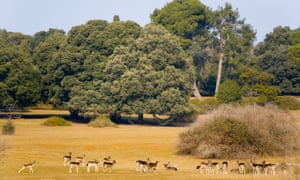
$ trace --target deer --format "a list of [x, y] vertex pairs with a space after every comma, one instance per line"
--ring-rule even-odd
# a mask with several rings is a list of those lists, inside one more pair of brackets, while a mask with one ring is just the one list
[[196, 168], [197, 169], [201, 170], [200, 171], [200, 173], [205, 173], [205, 174], [209, 173], [209, 166], [208, 168], [209, 163], [207, 162], [201, 162], [200, 165], [197, 165]]
[[107, 156], [109, 157], [104, 157], [103, 160], [106, 161], [110, 162], [111, 158], [111, 156]]
[[90, 169], [93, 167], [96, 173], [97, 172], [99, 171], [98, 165], [99, 166], [100, 161], [99, 161], [95, 159], [96, 160], [88, 161], [86, 165], [87, 167], [87, 172], [90, 172]]
[[72, 152], [69, 152], [69, 154], [64, 156], [63, 158], [64, 162], [64, 166], [66, 166], [71, 160]]
[[103, 164], [103, 172], [106, 172], [106, 169], [109, 169], [111, 173], [113, 165], [116, 163], [116, 160], [111, 161], [113, 162], [104, 161]]
[[178, 168], [176, 166], [172, 166], [171, 167], [170, 162], [166, 163], [168, 164], [164, 164], [165, 169], [167, 170], [178, 171]]
[[36, 162], [35, 160], [31, 163], [23, 164], [22, 168], [17, 172], [20, 173], [25, 169], [29, 169], [29, 173], [33, 173], [33, 168]]
[[82, 166], [84, 166], [85, 158], [85, 153], [81, 156], [76, 157], [76, 161], [82, 163]]
[[228, 170], [229, 162], [227, 161], [223, 161], [222, 164], [222, 174], [228, 175], [226, 174], [228, 174]]
[[265, 161], [262, 162], [264, 174], [267, 175], [268, 175], [268, 169], [272, 170], [271, 171], [271, 174], [275, 176], [276, 174], [276, 164], [272, 163], [269, 163]]
[[247, 174], [246, 173], [245, 163], [243, 162], [239, 162], [239, 160], [237, 160], [239, 174], [243, 175]]
[[75, 167], [77, 172], [78, 175], [78, 173], [80, 164], [82, 163], [77, 161], [72, 161], [70, 162], [69, 163], [69, 172], [72, 173], [72, 168]]
[[137, 172], [141, 172], [142, 169], [144, 173], [145, 171], [146, 173], [146, 169], [149, 162], [150, 164], [150, 160], [148, 157], [146, 161], [144, 160], [136, 160], [136, 170]]
[[262, 171], [264, 166], [263, 165], [263, 164], [256, 163], [251, 160], [250, 162], [252, 167], [253, 173], [253, 175], [259, 175], [261, 171]]
[[156, 169], [159, 162], [160, 161], [156, 161], [154, 162], [149, 162], [147, 165], [147, 169], [153, 171], [151, 172], [155, 173], [157, 169]]
[[220, 166], [219, 168], [219, 163], [217, 162], [212, 162], [210, 159], [208, 162], [208, 167], [210, 170], [212, 174], [218, 174], [219, 172]]

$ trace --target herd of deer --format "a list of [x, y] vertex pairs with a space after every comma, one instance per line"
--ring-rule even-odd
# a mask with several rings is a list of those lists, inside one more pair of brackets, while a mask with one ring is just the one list
[[[265, 161], [262, 161], [262, 163], [256, 163], [251, 160], [248, 163], [252, 170], [253, 175], [257, 175], [261, 174], [268, 175], [270, 174], [275, 176], [276, 174], [276, 168], [279, 168], [282, 173], [286, 175], [286, 166], [285, 166], [281, 164], [270, 163]], [[224, 174], [228, 174], [229, 161], [223, 161], [220, 165], [219, 162], [213, 162], [210, 160], [206, 161], [208, 162], [202, 162], [195, 168], [201, 171], [200, 172], [200, 173], [207, 174], [220, 174], [218, 173]], [[235, 172], [235, 171], [242, 175], [246, 175], [246, 167], [247, 163], [245, 162], [241, 162], [238, 160], [236, 161], [238, 168], [236, 169], [231, 169], [230, 172]]]
[[[86, 164], [87, 172], [91, 172], [93, 168], [95, 172], [99, 172], [99, 167], [102, 163], [103, 172], [112, 171], [112, 167], [116, 164], [116, 160], [112, 160], [110, 156], [103, 158], [103, 160], [96, 160], [98, 159], [87, 161], [85, 165], [85, 153], [81, 156], [76, 157], [75, 160], [72, 160], [72, 154], [70, 151], [68, 155], [63, 156], [63, 166], [69, 166], [69, 172], [72, 173], [72, 169], [75, 168], [78, 174], [80, 165], [85, 166]], [[206, 162], [202, 162], [195, 168], [200, 171], [201, 174], [228, 174], [229, 161], [224, 161], [221, 163], [209, 160]], [[252, 167], [253, 175], [257, 175], [262, 174], [266, 175], [270, 174], [272, 175], [276, 175], [276, 168], [280, 168], [281, 173], [285, 173], [286, 167], [282, 165], [271, 163], [264, 161], [261, 163], [256, 163], [250, 160], [248, 164]], [[136, 171], [139, 172], [147, 172], [147, 171], [155, 173], [156, 172], [159, 161], [152, 162], [148, 157], [146, 160], [136, 160]], [[246, 175], [246, 162], [237, 161], [238, 169], [231, 169], [230, 173], [231, 172], [237, 172], [242, 175]], [[24, 164], [18, 172], [19, 173], [26, 169], [28, 169], [30, 173], [33, 173], [33, 168], [36, 162], [36, 161], [31, 162], [33, 163]], [[177, 166], [171, 165], [169, 161], [168, 163], [164, 164], [164, 168], [167, 170], [178, 171]]]

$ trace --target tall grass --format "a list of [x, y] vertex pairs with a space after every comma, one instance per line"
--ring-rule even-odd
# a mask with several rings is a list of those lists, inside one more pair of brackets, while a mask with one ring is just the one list
[[220, 107], [208, 116], [208, 118], [198, 123], [195, 127], [180, 135], [180, 142], [178, 145], [178, 152], [181, 154], [190, 154], [204, 158], [250, 158], [266, 155], [273, 156], [292, 155], [299, 152], [299, 130], [295, 119], [292, 115], [273, 106], [262, 107], [258, 106], [235, 107], [228, 105]]

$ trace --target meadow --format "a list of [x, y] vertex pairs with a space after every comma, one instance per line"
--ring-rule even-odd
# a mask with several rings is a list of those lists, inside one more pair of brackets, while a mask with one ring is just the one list
[[[128, 179], [132, 180], [139, 179], [160, 179], [164, 180], [173, 179], [270, 179], [295, 179], [300, 177], [291, 174], [283, 175], [279, 173], [275, 176], [254, 176], [250, 174], [243, 176], [236, 173], [230, 173], [227, 175], [209, 175], [201, 174], [195, 167], [202, 161], [207, 161], [193, 157], [176, 155], [176, 144], [178, 141], [178, 135], [191, 127], [170, 127], [127, 125], [118, 125], [118, 127], [97, 128], [89, 127], [85, 124], [76, 123], [72, 123], [72, 126], [60, 127], [52, 127], [42, 126], [41, 124], [46, 119], [13, 119], [16, 129], [15, 134], [11, 136], [4, 135], [0, 135], [0, 140], [8, 147], [5, 151], [0, 163], [0, 179], [60, 179], [64, 180], [73, 179], [109, 179], [120, 180]], [[73, 174], [68, 172], [68, 167], [63, 165], [63, 156], [68, 154], [68, 152], [72, 152], [74, 157], [86, 154], [86, 160], [103, 159], [103, 157], [110, 156], [117, 161], [111, 172], [104, 173], [100, 167], [99, 172], [93, 172], [88, 173], [85, 166], [81, 166], [78, 175], [74, 170]], [[145, 173], [136, 172], [136, 166], [135, 161], [139, 159], [145, 160], [149, 157], [153, 161], [160, 160], [156, 173], [149, 172]], [[265, 157], [266, 160], [280, 162], [289, 161], [294, 162], [300, 159], [300, 157]], [[32, 174], [25, 170], [19, 174], [17, 173], [24, 163], [32, 162], [33, 160], [37, 160]], [[163, 164], [169, 161], [179, 169], [177, 172], [164, 170]], [[229, 161], [229, 169], [237, 169], [236, 160]], [[7, 121], [1, 118], [0, 124], [1, 126]], [[300, 111], [294, 111], [295, 115], [300, 117]]]

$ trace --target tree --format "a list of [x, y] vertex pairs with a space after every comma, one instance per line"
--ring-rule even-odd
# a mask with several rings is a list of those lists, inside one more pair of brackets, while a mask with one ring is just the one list
[[105, 92], [107, 97], [110, 97], [108, 104], [113, 112], [122, 112], [135, 113], [139, 115], [139, 121], [143, 123], [143, 114], [147, 113], [152, 114], [159, 114], [176, 115], [188, 112], [188, 101], [190, 94], [190, 88], [193, 82], [191, 71], [191, 63], [182, 49], [177, 38], [168, 33], [163, 27], [149, 24], [142, 30], [141, 35], [138, 39], [132, 41], [126, 46], [118, 47], [110, 57], [105, 69], [106, 75]]
[[291, 35], [289, 39], [291, 41], [291, 45], [288, 50], [288, 56], [289, 60], [293, 62], [296, 66], [300, 67], [300, 28], [299, 28], [295, 30], [291, 33]]
[[292, 38], [293, 31], [288, 27], [283, 27], [279, 26], [279, 27], [274, 28], [273, 32], [267, 34], [265, 39], [263, 43], [258, 44], [254, 51], [257, 58], [255, 64], [257, 69], [261, 71], [266, 72], [273, 75], [274, 79], [271, 85], [279, 87], [282, 95], [298, 95], [300, 92], [299, 80], [300, 72], [299, 67], [289, 59], [289, 52], [293, 46], [293, 42], [296, 42], [296, 38]]
[[218, 94], [217, 95], [217, 100], [222, 103], [227, 103], [239, 100], [241, 99], [241, 89], [239, 85], [238, 85], [236, 81], [230, 80], [225, 80], [220, 86], [220, 90]]
[[30, 55], [29, 36], [26, 36], [19, 33], [12, 33], [0, 30], [0, 79], [1, 93], [0, 97], [1, 101], [0, 106], [3, 108], [10, 104], [13, 104], [18, 107], [25, 107], [36, 104], [40, 100], [41, 84], [41, 78], [39, 70], [33, 65], [32, 60]]
[[[32, 55], [34, 64], [36, 65], [41, 73], [43, 87], [41, 97], [41, 101], [45, 103], [51, 103], [51, 99], [53, 100], [54, 97], [57, 92], [55, 92], [55, 86], [59, 86], [57, 79], [58, 78], [55, 74], [56, 69], [50, 68], [53, 67], [57, 67], [53, 63], [57, 63], [54, 59], [61, 49], [63, 45], [63, 44], [66, 40], [66, 36], [65, 36], [63, 31], [52, 29], [50, 29], [49, 32], [44, 32], [36, 33], [32, 39], [30, 40], [36, 44], [33, 50], [33, 54]], [[42, 38], [44, 40], [40, 40], [40, 42], [36, 42], [39, 36], [39, 34], [46, 34], [46, 37]]]
[[226, 78], [234, 79], [237, 80], [240, 72], [238, 68], [242, 66], [243, 61], [245, 61], [249, 55], [255, 36], [251, 26], [247, 24], [245, 24], [244, 20], [239, 20], [239, 14], [237, 10], [233, 10], [232, 5], [228, 3], [226, 3], [224, 8], [220, 7], [219, 9], [214, 12], [214, 29], [213, 33], [219, 42], [219, 55], [217, 76], [216, 80], [215, 95], [217, 95], [219, 90], [219, 86], [222, 79], [222, 74], [225, 73]]
[[[195, 43], [196, 36], [206, 36], [210, 27], [211, 21], [211, 12], [209, 8], [197, 0], [175, 0], [169, 3], [168, 3], [161, 9], [155, 9], [151, 15], [151, 19], [153, 23], [157, 24], [162, 25], [172, 33], [178, 37], [181, 43], [183, 48], [189, 53], [193, 54], [194, 58], [198, 51], [191, 50]], [[201, 97], [200, 93], [198, 89], [198, 83], [197, 78], [193, 84], [192, 89], [192, 93], [193, 91], [195, 97]], [[195, 71], [198, 71], [199, 67], [195, 64]]]
[[206, 33], [209, 27], [208, 25], [210, 22], [210, 16], [208, 7], [207, 7], [198, 0], [175, 0], [169, 3], [161, 9], [155, 9], [151, 16], [151, 20], [156, 24], [162, 25], [172, 33], [177, 36], [178, 36], [181, 42], [184, 49], [188, 49], [192, 45], [192, 41], [195, 36]]
[[240, 20], [238, 11], [233, 9], [229, 3], [225, 3], [225, 7], [221, 7], [214, 12], [199, 1], [195, 0], [174, 0], [161, 9], [157, 9], [151, 14], [151, 18], [154, 23], [165, 26], [169, 31], [178, 36], [185, 50], [193, 56], [196, 79], [193, 89], [196, 90], [200, 87], [200, 92], [205, 95], [216, 95], [218, 90], [219, 85], [222, 81], [222, 79], [231, 79], [237, 81], [239, 76], [242, 71], [241, 67], [245, 65], [250, 55], [253, 44], [255, 33], [250, 25], [246, 24], [244, 20]]
[[[106, 76], [104, 71], [108, 57], [113, 53], [115, 48], [122, 45], [127, 46], [128, 42], [138, 37], [140, 32], [141, 27], [136, 23], [132, 21], [116, 21], [108, 24], [106, 21], [90, 21], [81, 27], [74, 28], [74, 31], [70, 37], [69, 41], [76, 43], [68, 45], [67, 49], [71, 55], [66, 60], [69, 64], [74, 63], [74, 67], [80, 67], [75, 71], [66, 75], [61, 82], [62, 86], [67, 93], [69, 98], [66, 103], [73, 116], [79, 113], [91, 112], [95, 112], [98, 110], [105, 113], [109, 107], [105, 104], [106, 100], [103, 92], [103, 82]], [[72, 58], [72, 56], [77, 53], [77, 57]], [[74, 62], [74, 59], [80, 60]]]

